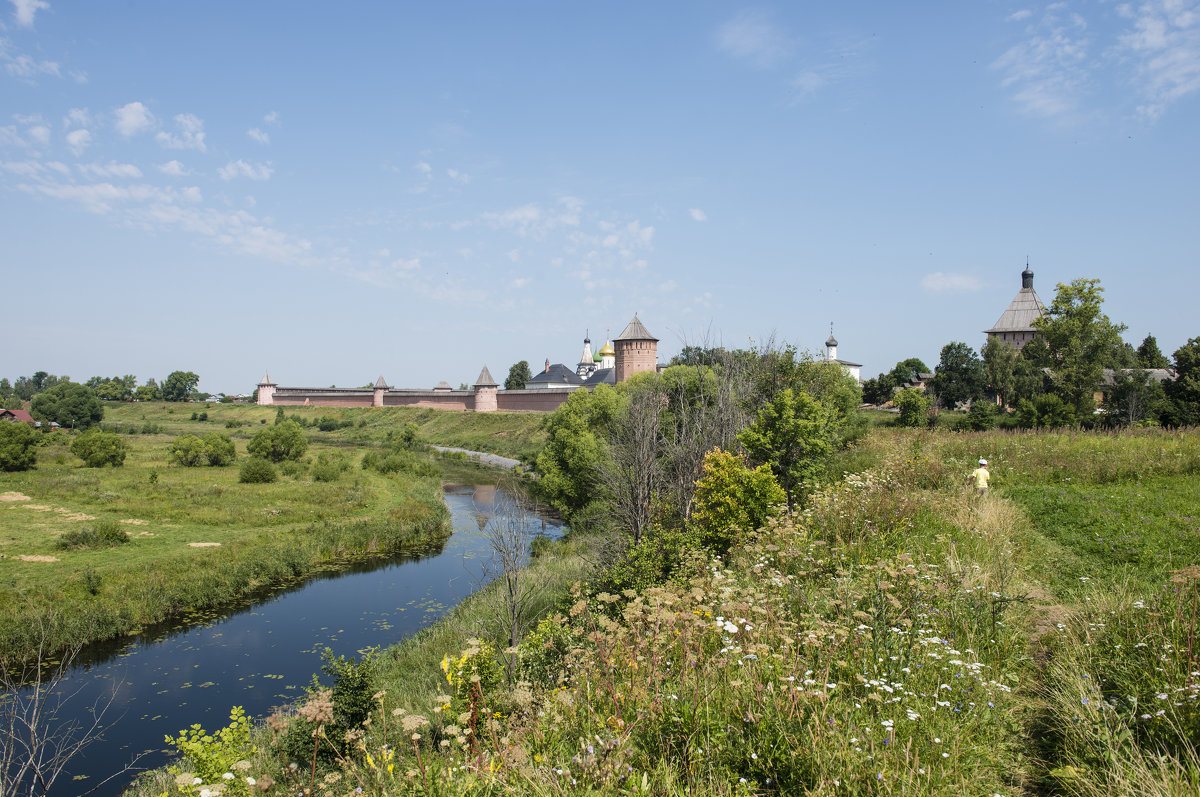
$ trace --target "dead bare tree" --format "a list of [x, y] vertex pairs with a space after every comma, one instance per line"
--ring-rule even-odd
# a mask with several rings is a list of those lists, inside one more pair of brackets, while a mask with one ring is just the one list
[[[76, 645], [63, 652], [52, 654], [49, 644], [52, 619], [46, 611], [37, 609], [27, 598], [39, 642], [33, 657], [17, 661], [0, 658], [0, 797], [42, 797], [48, 793], [73, 759], [90, 744], [100, 738], [103, 718], [116, 699], [116, 685], [110, 694], [97, 700], [84, 713], [69, 705], [83, 687], [70, 688], [68, 674], [82, 646]], [[135, 769], [140, 753], [124, 767], [89, 789], [86, 794]]]
[[[486, 574], [498, 580], [497, 607], [494, 617], [498, 630], [510, 648], [515, 648], [533, 627], [546, 607], [547, 586], [533, 577], [527, 569], [531, 546], [538, 524], [534, 511], [520, 497], [519, 487], [511, 485], [502, 492], [493, 505], [491, 513], [480, 529], [488, 544], [491, 555]], [[506, 656], [510, 679], [515, 675], [516, 657]]]
[[598, 474], [602, 487], [611, 498], [617, 521], [627, 532], [634, 545], [639, 544], [651, 521], [654, 501], [662, 483], [660, 462], [662, 422], [667, 400], [657, 380], [648, 380], [631, 388], [626, 410], [613, 431], [609, 441], [609, 455]]

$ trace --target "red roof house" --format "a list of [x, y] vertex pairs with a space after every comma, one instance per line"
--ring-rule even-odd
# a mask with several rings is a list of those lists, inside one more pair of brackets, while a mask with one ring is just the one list
[[6, 410], [8, 409], [0, 409], [0, 421], [21, 422], [33, 424], [34, 420], [31, 416], [28, 411], [20, 409]]

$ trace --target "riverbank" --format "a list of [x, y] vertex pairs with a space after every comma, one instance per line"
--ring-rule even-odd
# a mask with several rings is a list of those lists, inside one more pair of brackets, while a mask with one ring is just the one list
[[[233, 438], [240, 460], [253, 433], [275, 419], [273, 407], [150, 403], [109, 406], [105, 426], [119, 433], [130, 450], [122, 468], [86, 468], [69, 450], [69, 437], [56, 435], [39, 451], [36, 470], [0, 475], [0, 653], [9, 661], [54, 654], [86, 643], [123, 635], [194, 612], [204, 612], [354, 559], [420, 552], [437, 546], [450, 534], [438, 477], [399, 473], [387, 476], [359, 467], [360, 454], [397, 438], [413, 413], [356, 411], [365, 417], [331, 419], [326, 408], [293, 408], [306, 424], [310, 448], [303, 462], [282, 464], [277, 483], [239, 484], [237, 467], [182, 467], [168, 463], [167, 446], [180, 435], [222, 431]], [[476, 466], [447, 458], [444, 467], [452, 480]], [[83, 546], [63, 547], [68, 534], [95, 532]], [[429, 472], [437, 473], [436, 458], [429, 457]], [[514, 416], [523, 431], [530, 419]], [[318, 472], [317, 461], [336, 464]], [[107, 533], [110, 545], [95, 541]]]
[[[488, 641], [469, 620], [414, 642], [414, 653], [385, 652], [404, 677], [367, 705], [371, 719], [354, 754], [320, 765], [315, 783], [330, 794], [596, 794], [897, 793], [935, 795], [971, 793], [1190, 794], [1199, 778], [1200, 691], [1193, 615], [1200, 588], [1200, 531], [1194, 511], [1200, 442], [1194, 433], [956, 434], [898, 431], [879, 433], [842, 458], [851, 475], [814, 493], [804, 511], [774, 520], [721, 558], [695, 562], [671, 581], [620, 594], [572, 593], [560, 616], [517, 645], [521, 675], [510, 681], [502, 669], [514, 654]], [[293, 793], [314, 783], [307, 766], [257, 752], [248, 771]], [[961, 479], [980, 455], [992, 462], [993, 492], [985, 498], [971, 494]], [[280, 739], [264, 728], [259, 748]]]

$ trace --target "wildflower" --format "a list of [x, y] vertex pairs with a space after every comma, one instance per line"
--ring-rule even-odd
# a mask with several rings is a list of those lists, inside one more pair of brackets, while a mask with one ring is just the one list
[[235, 777], [231, 772], [227, 772], [222, 775], [223, 780], [231, 780]]

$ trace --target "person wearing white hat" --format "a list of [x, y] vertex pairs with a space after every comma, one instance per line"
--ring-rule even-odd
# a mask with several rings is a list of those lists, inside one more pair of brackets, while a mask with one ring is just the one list
[[974, 480], [974, 486], [977, 494], [981, 497], [985, 497], [988, 493], [988, 484], [990, 477], [990, 473], [987, 468], [987, 459], [979, 458], [978, 463], [979, 467], [967, 476], [968, 481]]

